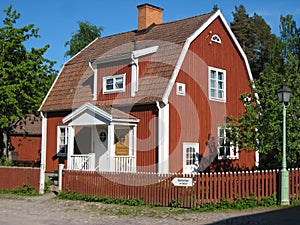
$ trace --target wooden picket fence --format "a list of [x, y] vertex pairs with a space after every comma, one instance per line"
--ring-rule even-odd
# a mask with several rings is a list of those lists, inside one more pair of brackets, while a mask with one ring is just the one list
[[35, 188], [36, 192], [37, 191], [39, 190], [39, 185], [40, 179], [39, 181], [40, 175], [40, 170], [39, 168], [19, 167], [2, 167], [1, 165], [0, 170], [0, 189], [7, 189], [9, 190], [19, 188], [23, 188], [25, 184]]
[[[197, 207], [204, 203], [219, 202], [223, 199], [232, 201], [236, 198], [240, 198], [256, 196], [259, 201], [264, 198], [278, 193], [279, 183], [279, 170], [234, 172], [218, 173], [202, 173], [195, 175], [173, 174], [137, 173], [121, 173], [99, 172], [93, 172], [71, 171], [65, 170], [63, 178], [63, 192], [74, 192], [78, 194], [89, 194], [97, 196], [107, 196], [111, 198], [136, 199], [140, 199], [146, 204], [168, 206], [173, 202], [180, 202], [182, 207], [192, 208]], [[293, 169], [289, 171], [290, 179], [290, 197], [299, 199], [300, 191], [300, 169]], [[175, 178], [185, 178], [182, 180], [192, 180], [192, 187], [180, 186], [176, 186], [171, 182]]]

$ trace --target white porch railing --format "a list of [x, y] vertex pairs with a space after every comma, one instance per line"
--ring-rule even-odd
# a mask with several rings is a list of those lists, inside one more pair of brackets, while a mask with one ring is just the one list
[[131, 156], [116, 156], [114, 157], [115, 165], [115, 171], [118, 172], [135, 172], [135, 157]]
[[69, 163], [70, 163], [69, 169], [72, 170], [92, 171], [95, 170], [95, 153], [91, 153], [87, 154], [81, 154], [71, 155], [71, 159]]

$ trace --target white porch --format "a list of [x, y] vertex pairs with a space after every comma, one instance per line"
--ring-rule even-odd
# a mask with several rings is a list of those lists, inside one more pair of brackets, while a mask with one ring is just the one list
[[63, 123], [68, 123], [67, 152], [67, 169], [72, 170], [93, 171], [130, 172], [136, 172], [136, 127], [139, 120], [119, 110], [111, 108], [112, 113], [110, 114], [96, 106], [89, 103], [87, 103], [74, 111], [63, 119]]

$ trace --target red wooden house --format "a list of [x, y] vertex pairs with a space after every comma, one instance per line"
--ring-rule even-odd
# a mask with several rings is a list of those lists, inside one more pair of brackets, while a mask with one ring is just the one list
[[65, 64], [42, 104], [40, 110], [43, 117], [42, 164], [48, 172], [56, 170], [59, 161], [64, 161], [66, 167], [71, 170], [90, 170], [132, 172], [147, 171], [163, 173], [178, 172], [190, 173], [195, 171], [240, 169], [251, 168], [257, 163], [257, 156], [255, 152], [246, 153], [226, 143], [226, 130], [224, 117], [233, 115], [238, 116], [244, 111], [243, 106], [239, 100], [240, 95], [251, 91], [249, 84], [252, 77], [246, 56], [220, 11], [210, 13], [172, 22], [162, 23], [162, 8], [148, 4], [138, 5], [138, 29], [136, 30], [96, 39]]
[[19, 121], [15, 123], [12, 130], [10, 134], [10, 139], [13, 150], [12, 153], [12, 158], [15, 163], [20, 166], [39, 166], [40, 162], [41, 143], [42, 131], [42, 118], [31, 114], [25, 116], [25, 121]]

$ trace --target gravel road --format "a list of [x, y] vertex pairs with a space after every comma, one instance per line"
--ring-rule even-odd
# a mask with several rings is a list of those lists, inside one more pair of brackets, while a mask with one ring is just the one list
[[[91, 203], [79, 201], [61, 200], [56, 199], [54, 193], [41, 196], [29, 197], [10, 195], [0, 195], [0, 224], [7, 225], [56, 225], [60, 224], [69, 225], [89, 224], [105, 225], [134, 224], [138, 225], [147, 224], [151, 225], [162, 224], [166, 225], [205, 224], [219, 225], [220, 224], [262, 224], [266, 225], [287, 224], [299, 224], [300, 218], [300, 207], [274, 208], [261, 208], [249, 210], [241, 210], [243, 211], [234, 210], [222, 212], [191, 212], [188, 210], [184, 212], [169, 208], [130, 207], [129, 206], [111, 205], [96, 203]], [[294, 215], [289, 217], [287, 221], [284, 215]]]

